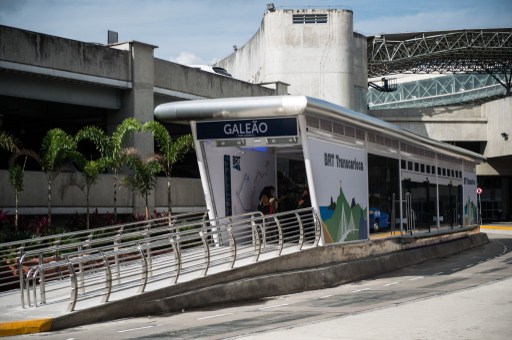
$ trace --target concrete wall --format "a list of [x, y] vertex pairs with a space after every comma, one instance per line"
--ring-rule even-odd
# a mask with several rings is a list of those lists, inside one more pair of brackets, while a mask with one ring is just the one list
[[[487, 144], [485, 150], [485, 156], [490, 158], [495, 157], [512, 156], [512, 97], [507, 97], [502, 99], [486, 103], [481, 106], [482, 114], [487, 117], [488, 121], [486, 132], [487, 138]], [[508, 141], [500, 134], [505, 133], [508, 135]], [[512, 164], [509, 164], [511, 169], [512, 173]]]
[[[354, 57], [354, 51], [362, 52], [362, 43], [354, 48], [354, 41], [352, 11], [346, 10], [324, 10], [306, 9], [304, 10], [278, 10], [266, 13], [260, 28], [256, 34], [242, 47], [237, 51], [221, 61], [217, 65], [224, 67], [237, 78], [256, 83], [270, 83], [281, 81], [289, 84], [288, 90], [290, 94], [311, 96], [323, 99], [354, 110], [354, 85], [363, 83], [360, 77], [356, 83], [354, 77], [355, 68], [354, 59], [366, 60], [363, 55]], [[301, 24], [294, 24], [292, 20], [293, 16], [302, 14], [327, 14], [327, 23]], [[357, 65], [357, 72], [361, 73], [361, 77], [366, 77], [365, 70], [366, 66]]]
[[128, 52], [107, 48], [102, 45], [77, 41], [9, 27], [0, 25], [0, 60], [47, 68], [121, 80], [130, 80], [129, 56]]
[[245, 82], [240, 80], [222, 76], [212, 73], [205, 72], [182, 65], [158, 59], [154, 59], [154, 77], [155, 79], [154, 86], [159, 88], [171, 90], [202, 97], [209, 98], [239, 97], [244, 96], [264, 96], [275, 95], [275, 91], [271, 89]]
[[486, 131], [487, 119], [486, 115], [482, 113], [479, 105], [467, 106], [434, 107], [420, 108], [373, 110], [369, 111], [370, 115], [386, 121], [392, 122], [413, 132], [433, 139], [445, 141], [485, 141], [487, 135]]
[[[82, 191], [71, 183], [79, 179], [79, 174], [61, 173], [54, 182], [52, 188], [52, 210], [58, 214], [62, 213], [71, 214], [77, 212], [84, 213], [86, 205], [85, 197]], [[34, 214], [47, 214], [47, 182], [44, 173], [33, 171], [26, 171], [24, 178], [24, 184], [25, 190], [19, 194], [19, 207], [21, 213]], [[180, 211], [188, 210], [205, 209], [204, 193], [199, 179], [179, 178], [171, 178], [171, 193], [172, 207]], [[113, 211], [113, 175], [102, 175], [97, 183], [93, 185], [90, 195], [92, 209], [98, 208], [100, 212]], [[9, 183], [8, 170], [0, 170], [0, 193], [0, 206], [4, 213], [14, 214], [15, 205], [15, 194]], [[117, 203], [121, 213], [131, 213], [133, 209], [133, 195], [126, 187], [118, 186], [117, 197]], [[159, 178], [154, 195], [155, 207], [160, 208], [167, 208], [167, 178]]]
[[358, 112], [367, 113], [368, 109], [367, 103], [368, 81], [367, 45], [367, 38], [360, 34], [354, 33], [353, 55], [354, 63], [354, 107], [353, 109]]

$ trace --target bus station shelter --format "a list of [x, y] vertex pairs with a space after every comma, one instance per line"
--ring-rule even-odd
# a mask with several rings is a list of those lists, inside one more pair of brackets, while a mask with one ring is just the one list
[[424, 228], [469, 226], [478, 224], [476, 164], [486, 161], [482, 155], [445, 143], [421, 136], [394, 125], [322, 100], [305, 96], [270, 96], [211, 99], [175, 102], [159, 105], [155, 110], [155, 117], [162, 122], [190, 122], [205, 199], [211, 218], [237, 215], [257, 210], [260, 192], [264, 187], [273, 186], [280, 201], [279, 209], [294, 209], [293, 204], [285, 204], [285, 197], [293, 196], [289, 191], [297, 187], [309, 189], [311, 204], [322, 220], [322, 243], [339, 243], [369, 239], [370, 232], [388, 228], [405, 233]]

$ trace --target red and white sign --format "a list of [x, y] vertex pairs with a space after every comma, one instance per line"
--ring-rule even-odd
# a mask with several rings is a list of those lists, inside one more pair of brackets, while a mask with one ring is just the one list
[[476, 193], [479, 195], [482, 194], [483, 191], [481, 187], [479, 187], [476, 189]]

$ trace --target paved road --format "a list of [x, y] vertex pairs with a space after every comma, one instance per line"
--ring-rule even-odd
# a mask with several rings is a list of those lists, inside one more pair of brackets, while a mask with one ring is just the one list
[[454, 339], [509, 339], [512, 333], [512, 234], [489, 233], [491, 243], [448, 258], [426, 262], [368, 280], [332, 288], [259, 300], [238, 305], [226, 306], [154, 317], [127, 319], [75, 328], [56, 332], [21, 336], [15, 338], [81, 339], [197, 339], [224, 339], [228, 338], [243, 339]]

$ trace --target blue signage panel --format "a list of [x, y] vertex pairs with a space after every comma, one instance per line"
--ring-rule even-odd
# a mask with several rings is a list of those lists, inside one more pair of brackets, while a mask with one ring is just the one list
[[224, 182], [225, 204], [225, 216], [231, 216], [232, 214], [232, 207], [231, 186], [231, 178], [230, 155], [224, 155]]
[[197, 140], [250, 138], [261, 137], [294, 136], [298, 136], [297, 117], [287, 117], [285, 118], [251, 119], [243, 120], [204, 122], [197, 122]]

